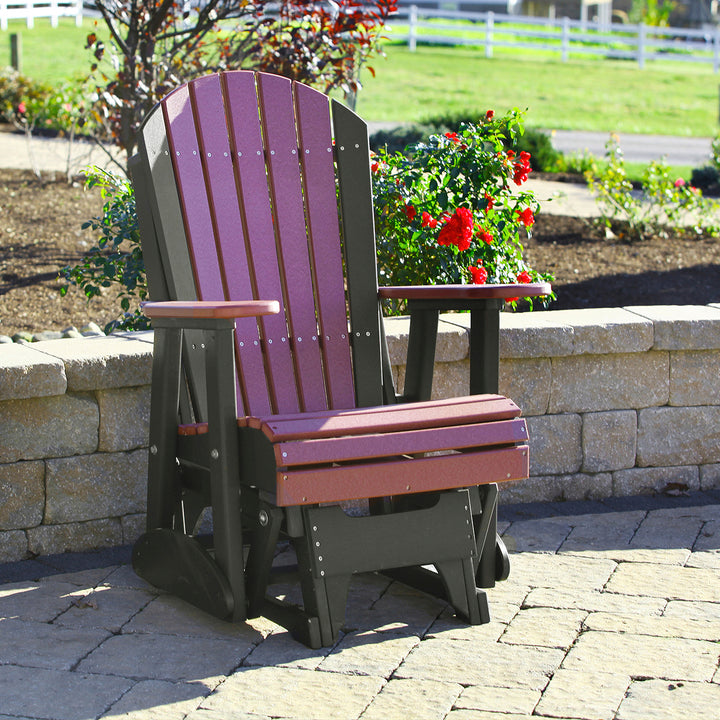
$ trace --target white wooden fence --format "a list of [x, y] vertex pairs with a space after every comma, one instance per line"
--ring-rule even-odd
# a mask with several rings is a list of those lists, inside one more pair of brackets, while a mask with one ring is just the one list
[[35, 18], [41, 18], [50, 17], [52, 27], [57, 27], [59, 16], [74, 16], [77, 26], [82, 25], [83, 0], [0, 0], [0, 29], [8, 30], [8, 19], [25, 19], [28, 28], [33, 28]]
[[391, 37], [395, 40], [407, 40], [410, 50], [414, 51], [418, 44], [470, 45], [484, 47], [485, 57], [492, 58], [494, 48], [501, 47], [556, 52], [566, 62], [572, 53], [635, 60], [642, 69], [649, 60], [712, 63], [715, 73], [720, 69], [720, 29], [702, 30], [588, 21], [565, 18], [560, 19], [500, 14], [491, 12], [478, 13], [439, 9], [425, 9], [413, 5], [402, 9], [391, 21], [396, 28]]

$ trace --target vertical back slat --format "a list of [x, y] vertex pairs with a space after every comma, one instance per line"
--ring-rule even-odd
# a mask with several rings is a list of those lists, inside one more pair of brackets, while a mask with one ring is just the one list
[[[244, 235], [227, 126], [224, 121], [225, 113], [224, 102], [219, 75], [210, 75], [192, 82], [190, 88], [205, 176], [221, 274], [226, 298], [232, 300], [246, 300], [254, 297], [249, 269]], [[262, 415], [270, 413], [271, 409], [266, 382], [265, 370], [257, 323], [254, 318], [236, 319], [236, 354], [238, 358], [240, 386], [245, 408], [248, 413]]]
[[316, 291], [323, 360], [329, 407], [334, 408], [352, 408], [355, 402], [350, 353], [338, 216], [337, 198], [329, 103], [327, 96], [304, 85], [294, 83], [294, 87], [300, 155], [302, 161], [304, 189], [313, 273]]
[[301, 409], [306, 410], [318, 410], [327, 408], [319, 345], [313, 286], [311, 273], [294, 112], [290, 81], [279, 76], [260, 74], [258, 80], [262, 122], [265, 130], [267, 163], [276, 228], [281, 270], [285, 288], [286, 307], [292, 339]]
[[255, 286], [256, 299], [281, 300], [281, 313], [261, 318], [266, 353], [270, 387], [276, 412], [297, 412], [300, 408], [294, 377], [294, 370], [284, 305], [284, 298], [277, 257], [274, 225], [272, 216], [266, 171], [264, 146], [260, 123], [255, 75], [250, 72], [233, 72], [222, 75], [232, 150], [236, 167], [237, 184], [243, 210], [243, 220], [251, 260], [250, 267]]
[[383, 401], [383, 382], [391, 382], [382, 376], [380, 317], [378, 311], [378, 294], [374, 222], [367, 127], [365, 122], [342, 104], [332, 100], [333, 129], [335, 135], [344, 247], [350, 309], [350, 320], [353, 343], [353, 361], [357, 404], [361, 406], [381, 405]]
[[[197, 296], [195, 286], [176, 185], [173, 165], [171, 160], [162, 108], [157, 106], [147, 118], [140, 133], [140, 150], [146, 164], [145, 176], [151, 190], [145, 198], [154, 221], [151, 228], [150, 223], [142, 230], [155, 232], [164, 275], [165, 285], [171, 298], [182, 300], [196, 300]], [[160, 297], [156, 298], [151, 295], [151, 299], [165, 299]]]
[[182, 207], [198, 298], [202, 300], [218, 300], [225, 299], [216, 248], [208, 197], [205, 185], [199, 145], [192, 110], [188, 86], [184, 85], [171, 94], [163, 101], [170, 151], [173, 161], [180, 200]]
[[[173, 164], [171, 159], [164, 114], [161, 106], [156, 106], [144, 122], [140, 135], [139, 149], [145, 165], [144, 175], [148, 183], [146, 195], [139, 203], [146, 202], [152, 216], [152, 223], [143, 223], [143, 249], [146, 241], [152, 243], [146, 233], [154, 233], [164, 274], [165, 286], [170, 298], [182, 300], [197, 300], [197, 295]], [[198, 354], [190, 352], [197, 331], [186, 331], [184, 335], [184, 359], [192, 409], [188, 405], [182, 394], [181, 416], [183, 423], [206, 417], [206, 393], [204, 363]], [[151, 299], [162, 300], [163, 287], [161, 283], [161, 294], [156, 297], [151, 293]]]

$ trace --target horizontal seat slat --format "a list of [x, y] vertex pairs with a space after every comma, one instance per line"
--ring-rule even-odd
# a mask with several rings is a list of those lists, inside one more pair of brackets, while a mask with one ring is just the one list
[[316, 468], [277, 472], [277, 506], [288, 506], [341, 501], [444, 490], [524, 479], [529, 476], [529, 457], [527, 444], [513, 447], [469, 452], [446, 456], [420, 458], [413, 460], [368, 463], [326, 468]]
[[354, 436], [305, 440], [279, 443], [275, 445], [276, 462], [279, 467], [290, 467], [304, 465], [379, 458], [397, 455], [442, 451], [456, 449], [524, 443], [528, 438], [526, 424], [523, 419], [515, 419], [466, 425]]
[[509, 399], [495, 394], [435, 403], [416, 403], [410, 406], [396, 405], [347, 411], [325, 412], [286, 416], [271, 416], [267, 418], [249, 418], [244, 421], [248, 426], [261, 429], [271, 442], [280, 442], [318, 438], [379, 433], [467, 424], [475, 422], [487, 422], [514, 418], [520, 416], [520, 409]]

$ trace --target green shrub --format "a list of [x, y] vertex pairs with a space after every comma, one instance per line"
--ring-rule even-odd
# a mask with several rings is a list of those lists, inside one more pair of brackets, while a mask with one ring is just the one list
[[89, 167], [86, 171], [87, 188], [100, 187], [104, 202], [102, 215], [84, 223], [82, 227], [100, 231], [100, 236], [96, 245], [90, 249], [82, 261], [76, 266], [67, 266], [60, 271], [60, 277], [68, 282], [61, 290], [61, 295], [65, 295], [71, 285], [79, 286], [89, 301], [101, 293], [101, 288], [116, 288], [123, 313], [105, 326], [106, 334], [115, 330], [140, 330], [149, 328], [149, 321], [139, 308], [139, 302], [147, 300], [147, 287], [136, 214], [133, 188], [126, 178], [96, 167]]
[[[385, 286], [484, 283], [525, 283], [551, 279], [531, 268], [524, 260], [521, 233], [529, 234], [539, 205], [532, 193], [518, 188], [527, 180], [530, 158], [526, 152], [516, 153], [507, 147], [523, 133], [522, 116], [518, 111], [513, 111], [497, 119], [491, 111], [479, 124], [461, 125], [457, 131], [434, 135], [401, 153], [378, 152], [372, 165], [377, 237], [379, 283]], [[389, 314], [401, 314], [405, 308], [401, 302], [387, 305]]]
[[590, 190], [596, 194], [601, 214], [599, 220], [606, 228], [620, 227], [619, 235], [630, 242], [653, 236], [668, 237], [670, 233], [691, 229], [698, 234], [707, 233], [717, 236], [720, 231], [718, 216], [719, 205], [702, 196], [701, 191], [679, 178], [670, 175], [670, 169], [664, 161], [649, 163], [643, 174], [640, 192], [636, 192], [628, 177], [621, 149], [616, 136], [612, 136], [606, 144], [607, 164], [602, 167], [597, 164], [586, 175]]
[[712, 165], [699, 168], [693, 168], [691, 175], [690, 184], [700, 189], [703, 193], [717, 195], [720, 191], [720, 172], [717, 167]]
[[35, 104], [44, 102], [52, 95], [53, 91], [49, 85], [38, 83], [24, 76], [10, 67], [0, 69], [0, 112], [4, 121], [11, 123], [20, 121], [27, 115], [28, 107]]

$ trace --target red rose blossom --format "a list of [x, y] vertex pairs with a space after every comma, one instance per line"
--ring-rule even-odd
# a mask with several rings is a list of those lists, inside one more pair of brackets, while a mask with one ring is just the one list
[[494, 110], [490, 109], [491, 110], [487, 110], [486, 115], [487, 120], [492, 120], [494, 116]]
[[518, 221], [525, 225], [527, 228], [534, 224], [534, 216], [532, 210], [529, 208], [525, 208], [523, 211], [516, 210], [518, 217]]
[[404, 209], [404, 212], [409, 222], [413, 221], [417, 213], [416, 209], [412, 204], [407, 204]]
[[530, 275], [527, 271], [521, 271], [517, 276], [517, 282], [527, 284], [532, 282], [532, 279]]
[[478, 261], [477, 265], [472, 265], [468, 267], [469, 272], [470, 272], [473, 284], [481, 285], [486, 283], [488, 275], [487, 271], [482, 265], [481, 261]]
[[443, 245], [456, 245], [461, 252], [470, 248], [474, 225], [472, 212], [467, 208], [461, 207], [456, 209], [453, 215], [449, 217], [443, 226], [438, 236], [438, 244]]
[[428, 227], [432, 229], [436, 227], [438, 223], [438, 220], [434, 218], [427, 212], [423, 211], [421, 218], [421, 225], [424, 227]]
[[460, 143], [460, 139], [457, 134], [456, 132], [447, 132], [446, 134], [445, 132], [445, 137], [457, 144]]
[[528, 179], [528, 175], [531, 171], [530, 162], [530, 153], [523, 151], [520, 154], [520, 161], [513, 164], [513, 180], [516, 185], [520, 185]]

